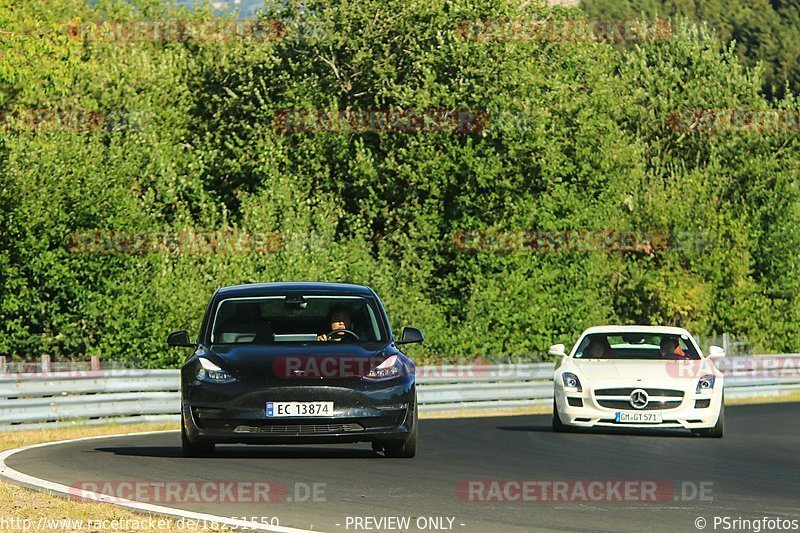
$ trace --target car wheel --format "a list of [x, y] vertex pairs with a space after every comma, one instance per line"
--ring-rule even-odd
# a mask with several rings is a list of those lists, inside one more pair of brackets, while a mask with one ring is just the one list
[[184, 425], [183, 418], [181, 418], [181, 449], [183, 457], [201, 457], [213, 454], [215, 447], [215, 443], [211, 442], [200, 442], [192, 441], [187, 434]]
[[552, 428], [554, 432], [569, 432], [569, 426], [565, 425], [561, 420], [559, 414], [555, 397], [553, 400], [552, 423]]
[[719, 415], [716, 424], [711, 428], [706, 428], [695, 430], [695, 433], [702, 437], [713, 438], [722, 438], [724, 431], [724, 396], [721, 402], [723, 402], [720, 408]]
[[[415, 408], [412, 429], [407, 439], [403, 441], [388, 441], [383, 443], [382, 446], [385, 457], [402, 458], [411, 458], [415, 457], [417, 449], [418, 433], [418, 419], [416, 407]], [[375, 449], [377, 443], [373, 443], [373, 449]]]

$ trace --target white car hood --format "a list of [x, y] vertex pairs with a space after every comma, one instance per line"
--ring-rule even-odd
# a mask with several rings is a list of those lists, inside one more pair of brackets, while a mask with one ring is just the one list
[[681, 376], [677, 369], [678, 362], [674, 361], [621, 360], [581, 359], [573, 359], [572, 362], [579, 371], [588, 381], [596, 386], [601, 383], [647, 382], [672, 383], [682, 388], [688, 385], [687, 378], [691, 379], [693, 373]]
[[591, 381], [605, 381], [619, 378], [624, 379], [655, 378], [672, 378], [668, 369], [675, 364], [668, 361], [645, 361], [610, 359], [573, 359], [575, 366], [580, 369], [581, 373]]

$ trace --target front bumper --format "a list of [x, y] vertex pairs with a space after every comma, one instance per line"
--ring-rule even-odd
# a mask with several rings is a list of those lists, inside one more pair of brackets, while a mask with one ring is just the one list
[[[722, 383], [711, 394], [698, 394], [693, 390], [683, 390], [684, 395], [679, 405], [669, 408], [640, 411], [631, 406], [614, 408], [601, 406], [593, 389], [585, 389], [581, 392], [565, 392], [562, 387], [556, 387], [555, 398], [562, 423], [570, 426], [581, 427], [649, 428], [653, 429], [666, 428], [701, 429], [714, 427], [718, 419], [723, 400]], [[616, 415], [618, 411], [661, 413], [662, 423], [636, 423], [616, 422]], [[708, 400], [708, 407], [696, 407], [698, 401]], [[571, 405], [569, 399], [575, 404], [579, 399], [583, 406]]]
[[[189, 438], [196, 441], [226, 443], [271, 444], [349, 443], [394, 440], [406, 440], [415, 421], [416, 395], [414, 381], [401, 379], [382, 383], [333, 384], [327, 385], [294, 383], [282, 386], [252, 388], [244, 384], [209, 384], [195, 381], [183, 387], [182, 402], [182, 414], [185, 430]], [[322, 417], [266, 417], [266, 405], [267, 401], [278, 402], [331, 401], [335, 404], [332, 416]]]

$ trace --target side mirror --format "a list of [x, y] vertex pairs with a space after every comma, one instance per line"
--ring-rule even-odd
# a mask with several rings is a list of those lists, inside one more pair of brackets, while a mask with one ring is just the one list
[[419, 343], [424, 340], [424, 336], [422, 332], [418, 328], [410, 327], [404, 327], [402, 331], [401, 339], [396, 341], [395, 340], [395, 344], [402, 344]]
[[710, 346], [708, 356], [711, 358], [720, 358], [725, 357], [725, 353], [724, 349], [718, 346]]
[[196, 343], [192, 343], [186, 330], [181, 330], [171, 333], [168, 337], [167, 342], [168, 346], [173, 347], [196, 347]]
[[551, 345], [548, 351], [548, 355], [556, 357], [566, 357], [565, 346], [564, 344]]

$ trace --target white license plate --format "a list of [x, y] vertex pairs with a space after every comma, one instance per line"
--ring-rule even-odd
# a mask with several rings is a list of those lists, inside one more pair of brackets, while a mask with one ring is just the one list
[[657, 424], [662, 422], [662, 418], [661, 413], [647, 412], [616, 412], [616, 422], [621, 423], [630, 423]]
[[266, 417], [319, 417], [332, 416], [334, 411], [334, 406], [333, 402], [266, 402]]

